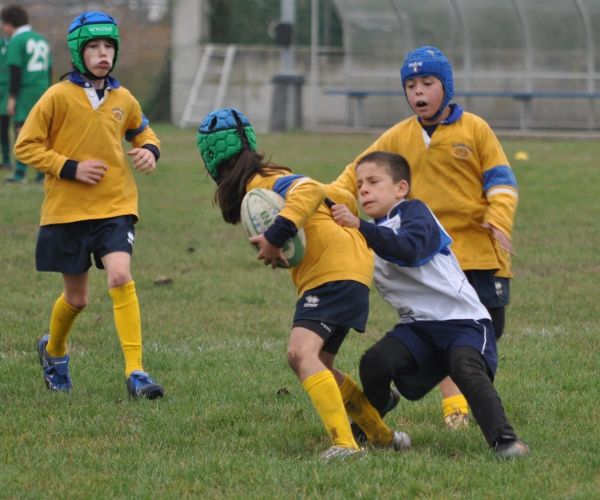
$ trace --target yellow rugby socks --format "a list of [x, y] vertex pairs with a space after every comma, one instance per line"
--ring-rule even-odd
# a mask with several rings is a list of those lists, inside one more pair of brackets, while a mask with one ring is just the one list
[[323, 370], [306, 378], [302, 383], [304, 389], [308, 394], [328, 433], [334, 445], [349, 448], [353, 448], [358, 449], [358, 446], [354, 440], [340, 391], [331, 370]]
[[344, 373], [344, 381], [340, 388], [341, 393], [345, 408], [348, 414], [353, 420], [365, 433], [370, 443], [380, 446], [388, 446], [391, 442], [393, 438], [393, 432], [383, 421], [379, 413], [370, 403], [367, 398], [352, 378], [348, 375]]
[[49, 357], [61, 357], [65, 356], [67, 351], [66, 344], [67, 338], [75, 319], [81, 310], [69, 304], [62, 293], [54, 304], [51, 315], [49, 333], [49, 340], [46, 347], [46, 351]]
[[113, 302], [113, 310], [116, 329], [120, 340], [121, 346], [125, 361], [125, 374], [127, 378], [130, 373], [136, 370], [143, 370], [142, 363], [142, 353], [141, 322], [139, 304], [133, 280], [121, 286], [110, 289], [109, 292]]
[[458, 394], [453, 396], [447, 397], [442, 400], [442, 404], [443, 416], [445, 418], [453, 414], [459, 413], [463, 415], [469, 415], [469, 409], [468, 404], [463, 394]]

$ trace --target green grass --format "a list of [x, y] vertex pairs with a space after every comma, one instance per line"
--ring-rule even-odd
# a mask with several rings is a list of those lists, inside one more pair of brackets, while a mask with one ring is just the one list
[[[437, 392], [416, 403], [403, 402], [387, 421], [412, 435], [414, 449], [408, 453], [373, 452], [360, 462], [322, 465], [316, 455], [329, 444], [317, 416], [286, 363], [285, 352], [295, 293], [285, 270], [271, 271], [257, 262], [239, 227], [226, 226], [212, 203], [213, 183], [205, 175], [194, 145], [194, 132], [159, 126], [164, 155], [155, 174], [139, 177], [141, 219], [137, 232], [133, 271], [142, 308], [146, 368], [166, 387], [166, 397], [158, 403], [126, 399], [122, 362], [103, 273], [92, 270], [89, 308], [78, 318], [70, 340], [74, 389], [69, 395], [50, 393], [44, 388], [33, 342], [46, 328], [51, 307], [62, 287], [60, 275], [35, 272], [33, 255], [42, 191], [37, 185], [0, 186], [1, 292], [0, 341], [0, 497], [193, 497], [222, 498], [328, 497], [597, 498], [600, 487], [600, 434], [598, 427], [600, 337], [598, 291], [600, 233], [597, 143], [504, 140], [510, 158], [520, 149], [529, 152], [529, 162], [512, 162], [522, 191], [515, 232], [515, 275], [506, 333], [500, 345], [500, 365], [496, 383], [512, 423], [533, 451], [527, 459], [510, 463], [496, 461], [475, 425], [463, 432], [448, 432], [442, 425]], [[367, 135], [282, 134], [259, 137], [261, 147], [276, 161], [323, 180], [330, 180], [374, 138]], [[366, 335], [350, 334], [340, 353], [338, 366], [357, 377], [358, 356], [394, 323], [394, 312], [373, 293], [373, 307]], [[161, 275], [173, 279], [172, 285], [157, 286], [152, 282]]]

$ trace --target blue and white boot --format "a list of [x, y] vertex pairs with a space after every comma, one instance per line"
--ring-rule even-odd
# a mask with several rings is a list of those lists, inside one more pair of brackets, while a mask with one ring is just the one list
[[145, 371], [137, 370], [131, 373], [127, 379], [126, 385], [129, 396], [133, 398], [144, 397], [151, 400], [163, 397], [164, 393], [164, 390], [162, 386], [154, 381]]
[[49, 335], [43, 335], [36, 343], [40, 363], [43, 369], [44, 381], [48, 389], [52, 391], [69, 392], [72, 387], [72, 384], [69, 372], [69, 356], [57, 357], [49, 357], [46, 351], [46, 347], [49, 340]]

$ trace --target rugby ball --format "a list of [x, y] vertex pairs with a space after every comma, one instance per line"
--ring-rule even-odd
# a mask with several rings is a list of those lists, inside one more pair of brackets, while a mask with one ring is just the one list
[[[241, 206], [241, 222], [249, 238], [264, 233], [273, 223], [278, 214], [284, 206], [285, 201], [280, 195], [273, 191], [268, 189], [257, 188], [247, 192], [243, 199]], [[287, 241], [283, 246], [282, 251], [289, 263], [289, 266], [281, 262], [278, 267], [293, 267], [298, 265], [301, 261], [303, 257], [306, 244], [304, 231], [301, 227], [295, 236]]]

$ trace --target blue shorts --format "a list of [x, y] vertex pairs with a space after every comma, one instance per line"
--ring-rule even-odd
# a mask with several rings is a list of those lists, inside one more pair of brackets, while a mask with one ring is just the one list
[[347, 334], [351, 328], [364, 332], [368, 316], [369, 306], [369, 287], [355, 281], [346, 280], [327, 283], [304, 293], [297, 303], [293, 323], [293, 327], [303, 327], [317, 334], [324, 340], [323, 351], [336, 355]]
[[325, 284], [304, 293], [297, 302], [294, 318], [294, 323], [303, 320], [312, 320], [354, 329], [361, 332], [365, 331], [369, 308], [369, 289], [366, 285], [350, 280], [327, 282]]
[[36, 245], [36, 270], [42, 271], [58, 272], [71, 275], [78, 275], [87, 272], [92, 265], [91, 256], [93, 255], [96, 267], [100, 269], [104, 268], [101, 258], [110, 253], [119, 252], [133, 253], [133, 244], [135, 236], [135, 216], [128, 215], [104, 219], [80, 221], [71, 223], [46, 225], [40, 227]]
[[495, 336], [491, 320], [478, 320], [417, 321], [410, 323], [397, 324], [387, 335], [399, 340], [405, 345], [419, 366], [418, 378], [428, 381], [432, 388], [440, 381], [449, 374], [448, 358], [447, 353], [453, 348], [466, 346], [474, 348], [483, 356], [490, 376], [493, 381], [496, 372], [498, 361]]
[[482, 304], [488, 309], [503, 307], [509, 304], [510, 296], [510, 279], [495, 276], [495, 270], [469, 270], [465, 272], [467, 279], [476, 291]]

